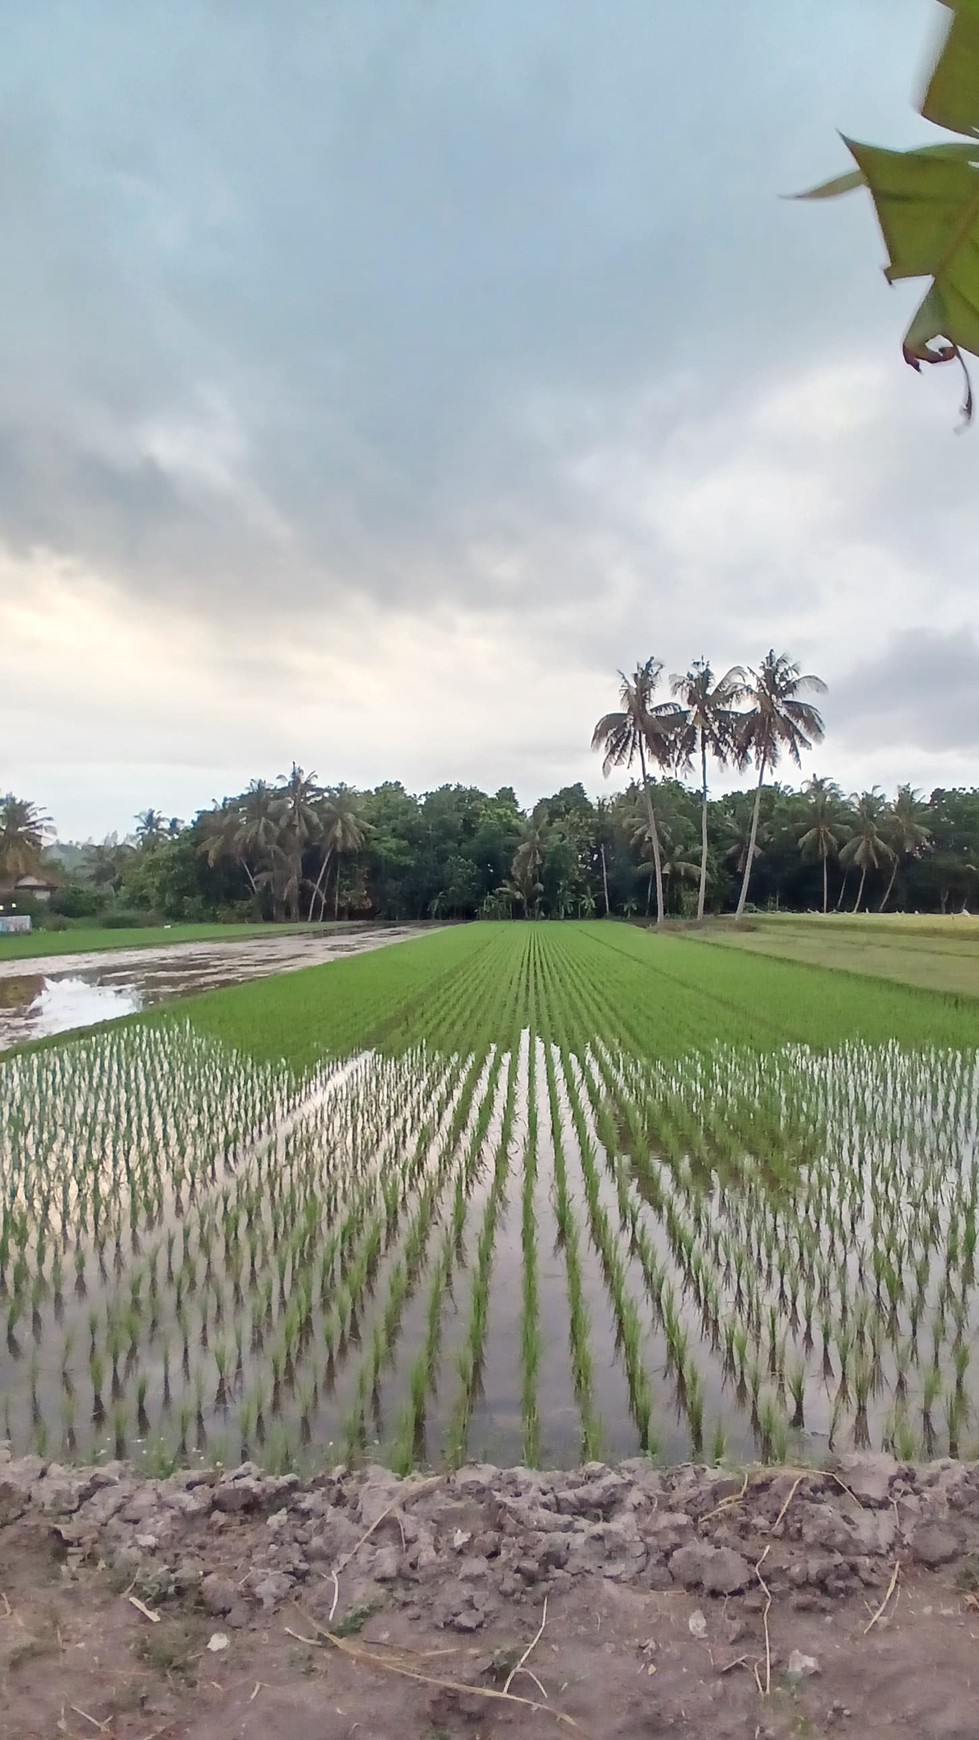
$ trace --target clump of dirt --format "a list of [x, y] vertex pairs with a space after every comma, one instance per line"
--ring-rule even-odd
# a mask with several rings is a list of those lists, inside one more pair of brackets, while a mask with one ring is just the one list
[[788, 1736], [886, 1733], [898, 1740], [972, 1740], [979, 1732], [971, 1689], [979, 1615], [979, 1467], [949, 1461], [911, 1468], [886, 1456], [851, 1455], [831, 1471], [754, 1470], [743, 1476], [691, 1467], [661, 1470], [642, 1460], [556, 1473], [473, 1465], [446, 1476], [399, 1478], [379, 1467], [326, 1473], [308, 1482], [266, 1475], [253, 1465], [146, 1480], [123, 1464], [77, 1469], [29, 1458], [0, 1464], [0, 1732], [9, 1737], [106, 1735], [119, 1740], [356, 1739], [575, 1733], [628, 1740], [660, 1734], [781, 1740]]

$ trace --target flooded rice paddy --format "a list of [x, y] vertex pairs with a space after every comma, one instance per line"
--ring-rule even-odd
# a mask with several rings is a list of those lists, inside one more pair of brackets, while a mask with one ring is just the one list
[[398, 1468], [474, 1457], [554, 1463], [648, 1452], [668, 1457], [810, 1457], [853, 1445], [958, 1453], [975, 1438], [975, 1272], [979, 1202], [979, 1074], [975, 1052], [851, 1041], [826, 1051], [791, 1042], [764, 1052], [725, 1042], [664, 1062], [598, 1039], [575, 1047], [525, 1027], [510, 1043], [454, 1052], [419, 1044], [392, 1056], [366, 1049], [298, 1077], [284, 1065], [254, 1062], [186, 1025], [115, 1029], [0, 1064], [0, 1432], [44, 1454], [144, 1456], [161, 1465], [197, 1454], [283, 1466], [379, 1455]]
[[125, 947], [113, 951], [0, 961], [0, 1053], [28, 1041], [100, 1024], [182, 996], [241, 983], [252, 978], [298, 970], [428, 933], [414, 927], [349, 927], [337, 932], [264, 936], [200, 944], [184, 943], [162, 948]]

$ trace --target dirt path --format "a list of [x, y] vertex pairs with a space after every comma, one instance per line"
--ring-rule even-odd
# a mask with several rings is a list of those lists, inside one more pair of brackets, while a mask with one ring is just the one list
[[251, 979], [296, 971], [431, 934], [439, 926], [374, 926], [329, 932], [271, 934], [228, 941], [180, 942], [167, 947], [133, 948], [0, 961], [0, 1052], [31, 1040], [84, 1028], [183, 996], [239, 984]]
[[313, 928], [306, 932], [288, 931], [278, 937], [274, 932], [238, 939], [178, 942], [170, 945], [146, 947], [137, 946], [83, 953], [67, 953], [0, 960], [0, 978], [65, 976], [84, 971], [106, 973], [151, 968], [160, 970], [169, 967], [201, 975], [205, 982], [199, 988], [206, 988], [209, 973], [232, 973], [243, 979], [268, 973], [290, 971], [349, 954], [368, 952], [375, 948], [427, 934], [440, 927], [432, 925], [352, 926], [324, 934]]
[[881, 1457], [853, 1457], [834, 1475], [765, 1471], [748, 1480], [687, 1468], [661, 1472], [640, 1463], [554, 1475], [474, 1466], [452, 1476], [401, 1482], [384, 1470], [328, 1475], [309, 1485], [262, 1475], [250, 1465], [220, 1477], [199, 1470], [157, 1483], [121, 1467], [68, 1471], [33, 1459], [0, 1467], [0, 1731], [6, 1740], [104, 1735], [113, 1740], [446, 1740], [567, 1733], [632, 1740], [664, 1734], [714, 1740], [850, 1735], [912, 1740], [977, 1740], [979, 1467], [947, 1463], [910, 1470]]

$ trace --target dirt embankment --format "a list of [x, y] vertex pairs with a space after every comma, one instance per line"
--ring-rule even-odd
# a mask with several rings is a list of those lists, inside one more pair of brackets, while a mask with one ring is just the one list
[[309, 1483], [264, 1475], [250, 1465], [228, 1472], [187, 1471], [162, 1481], [143, 1479], [123, 1465], [72, 1470], [31, 1458], [0, 1465], [0, 1731], [7, 1740], [101, 1734], [119, 1740], [363, 1740], [531, 1735], [770, 1737], [847, 1735], [972, 1740], [979, 1734], [979, 1466], [945, 1462], [910, 1469], [879, 1455], [844, 1458], [835, 1474], [765, 1470], [744, 1477], [687, 1467], [662, 1472], [641, 1461], [556, 1474], [473, 1465], [451, 1475], [401, 1481], [382, 1468], [327, 1474]]

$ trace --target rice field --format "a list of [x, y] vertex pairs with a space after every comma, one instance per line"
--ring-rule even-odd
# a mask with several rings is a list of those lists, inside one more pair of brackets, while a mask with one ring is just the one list
[[807, 964], [876, 977], [942, 993], [979, 998], [979, 920], [968, 915], [854, 914], [815, 914], [758, 915], [746, 926], [723, 924], [710, 926], [699, 934], [702, 942]]
[[829, 1448], [888, 1444], [900, 1455], [971, 1452], [979, 1438], [976, 1266], [979, 1234], [979, 1008], [948, 999], [602, 924], [468, 926], [362, 958], [224, 992], [0, 1063], [0, 1430], [19, 1449], [63, 1457], [132, 1456], [160, 1468], [198, 1456], [228, 1461], [250, 1456], [274, 1468], [381, 1457], [400, 1469], [476, 1457], [550, 1464], [644, 1452], [670, 1459], [818, 1458]]

